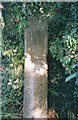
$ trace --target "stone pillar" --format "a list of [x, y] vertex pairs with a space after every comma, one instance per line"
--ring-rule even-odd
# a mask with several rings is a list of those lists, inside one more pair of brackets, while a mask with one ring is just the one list
[[28, 28], [25, 29], [25, 60], [24, 77], [24, 94], [23, 111], [23, 118], [47, 118], [47, 40], [48, 32], [47, 27], [47, 22], [39, 18], [33, 17], [29, 17], [28, 22]]

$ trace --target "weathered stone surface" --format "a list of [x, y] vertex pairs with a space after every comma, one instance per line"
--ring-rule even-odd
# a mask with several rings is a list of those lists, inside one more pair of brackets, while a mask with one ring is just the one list
[[37, 17], [31, 17], [28, 19], [28, 23], [29, 27], [25, 30], [25, 62], [24, 79], [24, 99], [23, 116], [25, 118], [47, 118], [47, 35], [47, 26], [46, 21], [38, 19], [35, 18]]

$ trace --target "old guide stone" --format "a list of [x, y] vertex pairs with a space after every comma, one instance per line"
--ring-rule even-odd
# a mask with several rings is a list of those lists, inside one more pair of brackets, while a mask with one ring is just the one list
[[25, 29], [25, 61], [24, 78], [24, 94], [23, 111], [23, 118], [47, 118], [47, 35], [47, 22], [39, 18], [34, 17], [30, 17], [28, 20], [28, 28]]

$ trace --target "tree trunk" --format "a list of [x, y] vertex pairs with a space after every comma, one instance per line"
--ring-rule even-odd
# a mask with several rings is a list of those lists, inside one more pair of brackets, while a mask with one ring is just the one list
[[28, 27], [29, 28], [25, 29], [25, 61], [24, 78], [24, 94], [23, 111], [23, 118], [47, 118], [47, 35], [47, 26], [46, 21], [40, 19], [35, 17], [30, 17], [28, 20]]

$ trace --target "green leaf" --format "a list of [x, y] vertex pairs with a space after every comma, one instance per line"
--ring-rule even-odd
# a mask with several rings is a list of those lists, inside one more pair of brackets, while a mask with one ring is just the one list
[[76, 77], [77, 76], [77, 72], [74, 73], [66, 78], [65, 82], [67, 82]]
[[73, 69], [78, 66], [78, 64], [75, 64], [70, 67], [73, 68]]

